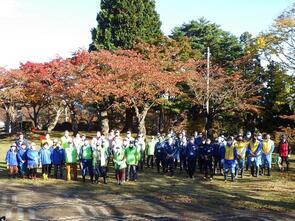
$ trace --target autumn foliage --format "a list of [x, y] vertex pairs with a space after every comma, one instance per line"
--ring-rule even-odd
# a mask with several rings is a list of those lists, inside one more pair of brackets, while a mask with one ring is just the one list
[[[57, 123], [62, 112], [66, 107], [70, 111], [72, 123], [76, 123], [77, 106], [87, 109], [88, 105], [96, 108], [98, 114], [104, 113], [106, 119], [109, 107], [134, 108], [137, 123], [138, 131], [146, 133], [145, 122], [146, 116], [151, 109], [159, 104], [165, 99], [176, 99], [180, 95], [186, 94], [192, 104], [203, 106], [207, 99], [206, 90], [206, 66], [204, 62], [197, 59], [197, 55], [193, 55], [191, 49], [185, 44], [177, 44], [173, 41], [162, 42], [155, 46], [150, 46], [144, 43], [139, 43], [135, 50], [120, 50], [112, 51], [102, 50], [93, 52], [83, 51], [78, 51], [70, 58], [64, 59], [58, 58], [46, 63], [33, 63], [29, 62], [20, 65], [20, 69], [8, 71], [1, 69], [0, 81], [1, 91], [0, 96], [2, 107], [8, 112], [9, 107], [26, 107], [36, 128], [41, 121], [51, 131]], [[247, 109], [255, 110], [255, 93], [257, 88], [253, 87], [251, 81], [244, 79], [240, 73], [228, 73], [216, 64], [211, 70], [209, 99], [211, 106], [210, 111], [212, 119], [222, 111], [239, 111]], [[187, 85], [189, 91], [184, 91], [180, 85]]]

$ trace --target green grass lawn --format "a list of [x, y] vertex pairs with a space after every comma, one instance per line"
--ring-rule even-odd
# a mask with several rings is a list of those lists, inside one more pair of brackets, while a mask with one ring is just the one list
[[[235, 183], [229, 182], [225, 183], [222, 176], [216, 176], [212, 182], [203, 180], [201, 175], [197, 172], [195, 180], [187, 179], [184, 173], [180, 174], [178, 170], [174, 177], [171, 177], [156, 173], [155, 169], [145, 169], [144, 172], [140, 172], [138, 181], [121, 186], [116, 185], [112, 168], [110, 168], [109, 177], [109, 183], [106, 185], [100, 184], [100, 189], [95, 185], [88, 183], [84, 184], [81, 182], [67, 182], [63, 180], [56, 180], [52, 179], [45, 181], [39, 179], [35, 181], [18, 179], [13, 181], [7, 178], [6, 167], [4, 160], [5, 154], [11, 142], [10, 138], [0, 140], [0, 185], [8, 185], [12, 182], [23, 187], [29, 187], [44, 188], [53, 186], [62, 190], [89, 191], [99, 194], [103, 191], [110, 194], [128, 194], [136, 197], [140, 196], [146, 200], [169, 205], [177, 205], [179, 210], [186, 212], [193, 212], [192, 207], [202, 211], [218, 212], [232, 209], [246, 212], [251, 211], [255, 212], [260, 211], [268, 212], [272, 213], [291, 212], [295, 210], [295, 182], [294, 158], [292, 158], [290, 171], [281, 173], [275, 165], [272, 171], [272, 177], [261, 176], [258, 178], [252, 178], [247, 172], [243, 179], [239, 179]], [[38, 136], [33, 137], [29, 137], [37, 142]], [[53, 137], [60, 135], [54, 133]]]

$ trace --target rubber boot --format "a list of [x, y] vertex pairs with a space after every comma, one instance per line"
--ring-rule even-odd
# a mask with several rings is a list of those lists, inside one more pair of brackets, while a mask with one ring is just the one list
[[227, 172], [224, 172], [224, 180], [226, 183], [227, 179]]
[[94, 181], [93, 176], [90, 176], [91, 183], [94, 184]]
[[270, 176], [270, 168], [267, 168], [267, 176]]
[[265, 168], [261, 167], [261, 176], [264, 176], [264, 169]]
[[243, 178], [243, 169], [241, 169], [241, 178]]
[[43, 172], [42, 176], [45, 181], [46, 179], [46, 174], [44, 173]]
[[99, 178], [96, 174], [95, 176], [95, 180], [96, 184], [98, 184], [98, 180]]
[[106, 177], [106, 176], [103, 177], [104, 183], [105, 184], [107, 184]]
[[85, 183], [85, 176], [83, 176], [82, 179], [83, 179], [83, 183]]

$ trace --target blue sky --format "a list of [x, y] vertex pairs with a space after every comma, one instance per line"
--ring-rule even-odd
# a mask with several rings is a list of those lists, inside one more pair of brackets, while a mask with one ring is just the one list
[[[96, 25], [96, 15], [99, 10], [100, 0], [0, 0], [0, 65], [9, 68], [14, 68], [18, 66], [20, 62], [24, 62], [28, 60], [38, 62], [46, 61], [59, 55], [64, 57], [69, 56], [76, 50], [80, 48], [87, 48], [91, 40], [90, 29]], [[157, 10], [160, 15], [162, 23], [162, 29], [165, 34], [169, 34], [174, 27], [198, 18], [203, 17], [220, 25], [225, 30], [237, 35], [247, 31], [255, 35], [262, 31], [267, 30], [275, 18], [286, 8], [292, 4], [295, 0], [156, 0]]]

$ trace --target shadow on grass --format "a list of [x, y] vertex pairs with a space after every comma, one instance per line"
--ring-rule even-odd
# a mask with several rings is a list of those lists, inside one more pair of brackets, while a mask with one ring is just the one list
[[[223, 184], [222, 177], [218, 177], [212, 182], [203, 181], [201, 175], [197, 174], [196, 180], [186, 179], [183, 173], [174, 177], [169, 177], [158, 174], [149, 169], [139, 174], [139, 181], [119, 186], [115, 184], [113, 169], [110, 167], [109, 180], [109, 184], [105, 185], [101, 184], [95, 185], [88, 183], [59, 181], [51, 180], [47, 181], [37, 180], [35, 183], [29, 180], [21, 181], [16, 180], [12, 183], [8, 181], [6, 188], [16, 194], [19, 192], [18, 188], [32, 192], [32, 194], [42, 196], [44, 200], [59, 198], [65, 201], [73, 201], [78, 198], [80, 203], [90, 205], [96, 203], [108, 208], [113, 217], [125, 217], [126, 213], [149, 219], [154, 219], [168, 220], [185, 218], [190, 220], [201, 219], [216, 219], [221, 220], [230, 219], [234, 220], [238, 218], [245, 219], [255, 218], [255, 220], [262, 220], [266, 217], [271, 220], [275, 220], [282, 219], [282, 216], [287, 219], [295, 219], [294, 214], [283, 212], [284, 210], [290, 211], [294, 210], [294, 201], [277, 200], [267, 197], [261, 200], [258, 193], [263, 192], [263, 185], [271, 181], [267, 178], [260, 178], [256, 179], [248, 177], [236, 183], [227, 183]], [[253, 186], [257, 185], [258, 191], [249, 191]], [[47, 219], [52, 217], [43, 216], [38, 218]], [[265, 189], [266, 193], [271, 190]], [[32, 205], [33, 208], [39, 205]]]

